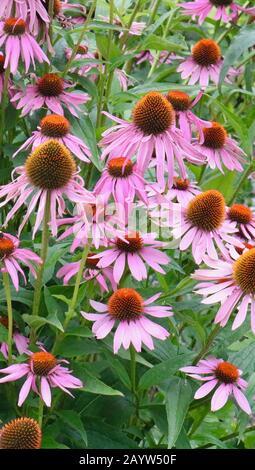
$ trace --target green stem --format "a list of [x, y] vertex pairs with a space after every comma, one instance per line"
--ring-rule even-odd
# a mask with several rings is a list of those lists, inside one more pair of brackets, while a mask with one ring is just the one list
[[[133, 399], [135, 408], [135, 420], [139, 419], [139, 399], [136, 387], [136, 352], [132, 344], [129, 349], [130, 353], [130, 372], [131, 390], [133, 395]], [[133, 419], [130, 420], [133, 421]]]
[[6, 70], [5, 69], [4, 79], [1, 108], [1, 117], [0, 136], [0, 151], [2, 155], [3, 153], [3, 143], [4, 139], [5, 123], [5, 117], [6, 113], [5, 113], [7, 105], [8, 86], [10, 75], [10, 66], [9, 64]]
[[84, 38], [88, 25], [89, 24], [96, 7], [97, 1], [98, 0], [94, 0], [91, 6], [88, 14], [85, 21], [80, 35], [77, 42], [76, 46], [75, 46], [63, 72], [62, 73], [62, 77], [64, 77], [70, 69], [74, 60], [76, 56], [80, 45]]
[[[40, 302], [43, 277], [48, 250], [49, 240], [49, 230], [50, 210], [51, 194], [49, 190], [47, 193], [46, 203], [44, 212], [43, 227], [42, 238], [41, 251], [40, 255], [42, 262], [39, 266], [37, 273], [37, 278], [36, 278], [34, 295], [32, 313], [33, 316], [37, 316], [39, 313]], [[35, 333], [31, 331], [33, 337]]]
[[203, 179], [204, 174], [206, 169], [206, 165], [204, 165], [201, 170], [198, 181], [198, 185], [200, 185]]
[[[90, 245], [88, 244], [83, 247], [84, 248], [80, 262], [79, 270], [76, 277], [75, 285], [72, 298], [69, 306], [65, 320], [63, 326], [65, 331], [70, 321], [74, 315], [78, 297], [79, 291], [84, 269], [85, 269], [86, 262], [89, 251]], [[56, 352], [55, 351], [60, 342], [63, 338], [64, 334], [62, 332], [56, 339], [55, 343], [53, 347], [52, 352]]]
[[139, 0], [138, 1], [135, 6], [126, 27], [127, 29], [124, 33], [120, 41], [121, 50], [123, 48], [125, 48], [126, 43], [129, 33], [129, 31], [136, 16], [141, 6], [142, 2], [143, 1]]
[[161, 0], [156, 0], [154, 3], [153, 8], [152, 6], [152, 11], [149, 19], [148, 26], [154, 23], [155, 18], [157, 13], [158, 8]]
[[[236, 438], [240, 436], [240, 432], [238, 431], [224, 436], [219, 438], [220, 441], [223, 442]], [[255, 431], [255, 425], [253, 425], [247, 428], [243, 431], [245, 434], [251, 432]], [[216, 444], [211, 443], [213, 444], [206, 444], [197, 448], [201, 449], [208, 448]]]
[[195, 364], [201, 359], [205, 356], [210, 349], [212, 345], [214, 340], [221, 328], [219, 324], [217, 324], [208, 337], [206, 343], [201, 350], [192, 363]]
[[3, 273], [3, 282], [4, 286], [7, 305], [8, 319], [8, 364], [10, 365], [12, 362], [12, 351], [13, 331], [13, 319], [12, 304], [11, 297], [10, 282], [8, 273], [4, 272]]
[[43, 400], [40, 398], [39, 397], [38, 413], [38, 423], [41, 429], [42, 429], [43, 418], [44, 404]]
[[[162, 52], [158, 51], [152, 65], [150, 70], [148, 74], [148, 78], [150, 78], [155, 70], [157, 66], [160, 55], [160, 53]], [[166, 39], [167, 34], [169, 29], [172, 18], [172, 13], [170, 10], [169, 15], [163, 35], [163, 39]]]
[[232, 196], [228, 202], [228, 205], [231, 205], [237, 196], [239, 192], [242, 187], [242, 186], [248, 177], [253, 171], [253, 161], [247, 168], [245, 172], [243, 173], [235, 190]]

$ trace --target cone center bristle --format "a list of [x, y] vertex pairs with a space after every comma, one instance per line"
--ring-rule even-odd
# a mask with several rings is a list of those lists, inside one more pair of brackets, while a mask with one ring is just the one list
[[167, 130], [174, 122], [175, 115], [173, 107], [171, 104], [164, 96], [157, 92], [150, 92], [138, 101], [133, 111], [133, 121], [137, 128], [142, 131], [146, 135], [157, 135]]
[[173, 186], [174, 189], [183, 190], [185, 191], [186, 190], [189, 188], [190, 183], [189, 179], [183, 179], [175, 176]]
[[123, 239], [119, 238], [116, 239], [115, 243], [118, 249], [124, 252], [129, 253], [135, 253], [141, 250], [143, 246], [143, 240], [139, 233], [135, 232], [136, 233], [130, 233], [129, 235], [125, 235], [125, 240], [127, 241], [126, 243]]
[[84, 45], [79, 45], [77, 52], [78, 54], [82, 55], [86, 55], [88, 52], [88, 47]]
[[175, 111], [180, 112], [178, 111], [184, 112], [188, 110], [190, 108], [191, 102], [189, 95], [181, 91], [171, 91], [166, 95], [167, 100], [171, 103]]
[[253, 216], [250, 208], [246, 206], [239, 204], [234, 204], [233, 206], [229, 208], [228, 215], [229, 219], [236, 222], [240, 224], [247, 224], [251, 222]]
[[108, 163], [108, 173], [113, 177], [117, 178], [121, 178], [130, 176], [133, 172], [133, 165], [132, 161], [124, 157], [120, 157], [116, 158], [112, 158]]
[[255, 248], [252, 248], [242, 254], [235, 262], [233, 268], [233, 276], [236, 283], [241, 289], [245, 294], [255, 294]]
[[43, 118], [40, 123], [41, 130], [42, 134], [48, 137], [56, 138], [60, 138], [65, 136], [69, 133], [70, 129], [70, 124], [68, 120], [63, 116], [57, 115], [50, 115]]
[[5, 33], [9, 35], [17, 36], [22, 35], [25, 33], [26, 29], [26, 25], [25, 21], [19, 18], [14, 18], [12, 17], [5, 20], [3, 28]]
[[97, 265], [99, 262], [99, 258], [93, 258], [91, 257], [95, 255], [93, 253], [89, 253], [91, 254], [88, 254], [86, 261], [86, 267], [90, 269], [97, 269]]
[[121, 288], [116, 291], [109, 299], [108, 304], [109, 314], [121, 321], [133, 321], [138, 319], [142, 315], [143, 311], [143, 300], [139, 293], [135, 290], [131, 288]]
[[223, 148], [226, 142], [227, 137], [227, 133], [223, 126], [216, 122], [212, 122], [212, 127], [208, 128], [203, 128], [204, 141], [203, 145], [209, 148], [214, 149], [219, 149]]
[[192, 50], [192, 56], [195, 62], [201, 66], [207, 66], [214, 65], [218, 62], [221, 57], [221, 50], [218, 44], [214, 41], [210, 39], [202, 39], [195, 44]]
[[227, 6], [231, 5], [232, 2], [233, 4], [233, 0], [209, 0], [211, 4], [217, 7], [222, 6]]
[[38, 80], [37, 85], [40, 94], [46, 97], [56, 97], [63, 93], [64, 87], [64, 80], [55, 74], [51, 73], [48, 74], [46, 74]]
[[74, 175], [76, 168], [76, 166], [72, 156], [68, 149], [62, 144], [55, 140], [50, 140], [37, 147], [31, 155], [27, 159], [25, 163], [25, 169], [28, 178], [33, 185], [42, 189], [52, 190], [65, 187]]
[[222, 195], [219, 191], [213, 190], [209, 190], [194, 197], [190, 202], [187, 209], [187, 218], [192, 225], [197, 227], [202, 230], [208, 232], [218, 229], [222, 224], [224, 220], [225, 216], [225, 203], [224, 199]]
[[13, 241], [1, 234], [0, 235], [0, 259], [7, 257], [11, 255], [15, 249], [15, 245], [14, 245]]
[[42, 351], [33, 354], [30, 358], [31, 365], [35, 374], [39, 376], [47, 376], [52, 369], [57, 365], [57, 361], [55, 357], [55, 356], [48, 352]]
[[231, 363], [227, 362], [222, 362], [217, 365], [217, 367], [215, 371], [215, 375], [217, 379], [226, 384], [228, 384], [235, 383], [239, 377], [239, 372], [236, 366]]
[[3, 74], [5, 71], [4, 67], [5, 57], [1, 52], [0, 55], [0, 74]]
[[41, 446], [41, 441], [42, 437], [41, 430], [38, 423], [34, 419], [25, 417], [21, 417], [11, 421], [1, 428], [0, 433], [0, 449], [39, 449]]

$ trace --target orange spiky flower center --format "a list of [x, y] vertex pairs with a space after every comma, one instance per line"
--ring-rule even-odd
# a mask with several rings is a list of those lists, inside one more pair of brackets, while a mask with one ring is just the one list
[[133, 110], [133, 121], [136, 127], [140, 130], [146, 135], [157, 135], [165, 131], [172, 125], [174, 121], [175, 115], [173, 107], [169, 101], [163, 95], [159, 93], [154, 91], [148, 93], [138, 101]]
[[93, 258], [91, 257], [95, 255], [93, 253], [89, 253], [86, 260], [86, 267], [90, 269], [96, 269], [97, 267], [98, 261], [99, 263], [99, 258]]
[[25, 33], [26, 29], [26, 25], [25, 21], [19, 18], [16, 18], [12, 17], [7, 19], [4, 21], [4, 26], [3, 28], [5, 33], [9, 35], [15, 36], [19, 36]]
[[238, 259], [234, 262], [233, 269], [233, 277], [236, 283], [241, 289], [245, 294], [249, 294], [254, 295], [255, 293], [255, 248], [252, 248], [247, 251], [242, 253]]
[[228, 215], [229, 219], [236, 222], [240, 224], [246, 224], [250, 223], [253, 217], [253, 216], [252, 212], [250, 208], [244, 205], [240, 204], [234, 204], [229, 208]]
[[194, 60], [198, 65], [203, 66], [207, 66], [214, 65], [218, 62], [221, 57], [221, 50], [219, 46], [216, 42], [211, 39], [202, 39], [196, 43], [193, 47], [192, 52], [192, 56]]
[[34, 419], [25, 417], [21, 417], [13, 420], [3, 426], [0, 431], [0, 449], [39, 449], [41, 446], [42, 433], [38, 423]]
[[169, 91], [166, 97], [173, 107], [175, 111], [187, 111], [190, 107], [191, 103], [191, 99], [187, 93], [180, 91]]
[[88, 47], [84, 45], [79, 45], [77, 52], [78, 54], [83, 55], [87, 54], [88, 52]]
[[194, 197], [190, 202], [187, 209], [187, 219], [195, 226], [207, 232], [209, 232], [218, 229], [222, 224], [224, 220], [225, 216], [225, 203], [223, 195], [219, 191], [215, 190], [208, 190]]
[[115, 243], [118, 249], [124, 252], [129, 253], [135, 253], [141, 250], [143, 246], [143, 240], [139, 233], [138, 232], [134, 232], [127, 235], [125, 235], [125, 240], [127, 241], [126, 243], [123, 239], [119, 238], [116, 239]]
[[49, 73], [44, 75], [38, 80], [37, 85], [38, 89], [41, 94], [42, 95], [46, 97], [57, 97], [63, 92], [64, 88], [64, 82], [62, 78], [57, 75], [53, 73]]
[[173, 187], [175, 189], [182, 190], [186, 190], [188, 189], [190, 184], [190, 180], [185, 178], [186, 179], [178, 178], [180, 177], [176, 177], [174, 178]]
[[211, 4], [217, 7], [222, 6], [227, 6], [232, 5], [230, 4], [234, 1], [232, 0], [209, 0]]
[[40, 124], [42, 134], [48, 137], [56, 138], [60, 138], [65, 136], [69, 133], [70, 129], [70, 124], [69, 122], [64, 116], [52, 114], [52, 115], [45, 116], [41, 121]]
[[214, 372], [217, 379], [226, 384], [231, 384], [236, 382], [239, 377], [239, 372], [236, 366], [229, 362], [225, 361], [224, 362], [220, 362]]
[[123, 178], [130, 176], [133, 172], [133, 167], [134, 165], [131, 160], [130, 160], [125, 157], [119, 157], [115, 158], [112, 158], [108, 163], [108, 172], [112, 177], [119, 178]]
[[133, 321], [138, 319], [142, 315], [143, 311], [143, 299], [140, 295], [135, 289], [129, 288], [121, 288], [114, 292], [110, 298], [108, 302], [108, 306], [109, 314], [121, 321]]
[[39, 376], [47, 376], [52, 369], [57, 365], [57, 361], [54, 355], [48, 352], [42, 351], [34, 353], [31, 355], [30, 360], [31, 367], [32, 367], [35, 374]]
[[4, 234], [0, 233], [0, 259], [7, 257], [11, 255], [15, 249], [15, 246], [12, 240], [7, 237], [4, 236]]
[[5, 72], [4, 66], [5, 58], [5, 57], [1, 52], [0, 57], [0, 74], [1, 74]]
[[203, 145], [209, 148], [214, 149], [219, 149], [223, 148], [226, 142], [227, 137], [227, 133], [224, 127], [220, 124], [216, 122], [212, 122], [212, 127], [207, 128], [203, 128], [204, 140], [204, 141]]

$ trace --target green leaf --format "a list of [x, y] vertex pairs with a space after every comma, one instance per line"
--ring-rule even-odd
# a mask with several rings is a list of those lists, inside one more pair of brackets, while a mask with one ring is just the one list
[[5, 342], [9, 341], [8, 340], [8, 332], [7, 328], [0, 323], [0, 343]]
[[54, 328], [60, 330], [61, 332], [65, 332], [64, 331], [63, 327], [56, 314], [53, 314], [47, 317], [48, 318], [38, 316], [34, 316], [27, 314], [23, 314], [22, 317], [25, 322], [31, 327], [36, 329], [37, 330], [43, 326], [47, 324], [54, 327]]
[[64, 423], [68, 425], [73, 428], [73, 429], [79, 433], [86, 447], [87, 445], [87, 435], [82, 421], [78, 413], [74, 411], [70, 410], [61, 410], [63, 411], [58, 411], [58, 415]]
[[152, 49], [156, 50], [161, 51], [165, 50], [171, 52], [178, 52], [186, 48], [185, 44], [181, 44], [173, 41], [170, 41], [161, 37], [151, 34], [142, 45], [142, 50]]
[[83, 139], [85, 139], [88, 144], [91, 151], [91, 156], [90, 158], [92, 162], [99, 171], [101, 171], [103, 167], [102, 163], [99, 158], [96, 138], [95, 129], [88, 115], [86, 115], [78, 120], [74, 117], [70, 116], [70, 119], [74, 133]]
[[83, 380], [84, 384], [84, 388], [79, 390], [83, 390], [84, 392], [96, 394], [100, 395], [117, 396], [123, 396], [122, 392], [113, 388], [109, 386], [93, 375], [93, 373], [89, 369], [89, 365], [87, 368], [86, 364], [81, 365], [76, 363], [75, 369], [77, 376]]
[[166, 406], [166, 410], [168, 423], [168, 448], [170, 449], [174, 446], [182, 428], [188, 409], [190, 403], [193, 395], [191, 387], [189, 383], [184, 379], [179, 378], [175, 377], [168, 381], [168, 384], [165, 391]]
[[142, 390], [161, 383], [167, 379], [171, 376], [175, 374], [178, 369], [186, 364], [187, 364], [187, 360], [191, 355], [182, 354], [182, 355], [177, 356], [168, 360], [164, 361], [157, 365], [156, 365], [144, 373], [139, 382], [138, 388]]
[[[18, 302], [23, 304], [29, 307], [32, 305], [33, 299], [33, 292], [31, 291], [26, 290], [23, 288], [19, 288], [18, 292], [15, 290], [13, 286], [11, 286], [11, 295], [12, 301]], [[4, 290], [0, 290], [0, 303], [2, 303], [6, 302], [6, 299]]]
[[219, 82], [219, 86], [220, 88], [225, 78], [230, 67], [236, 62], [239, 57], [243, 56], [246, 51], [255, 44], [255, 40], [254, 25], [252, 24], [244, 27], [235, 37], [230, 45], [227, 49], [223, 65], [221, 69], [220, 77]]

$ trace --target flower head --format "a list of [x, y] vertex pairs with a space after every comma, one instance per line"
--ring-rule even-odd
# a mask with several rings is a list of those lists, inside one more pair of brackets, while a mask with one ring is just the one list
[[57, 227], [56, 216], [62, 217], [65, 210], [64, 193], [69, 200], [76, 202], [83, 202], [94, 203], [94, 197], [83, 186], [83, 179], [77, 174], [76, 165], [72, 156], [68, 149], [62, 144], [54, 140], [49, 140], [36, 148], [27, 159], [24, 166], [19, 167], [14, 170], [20, 175], [10, 183], [0, 187], [0, 198], [6, 197], [0, 206], [4, 206], [8, 202], [12, 200], [16, 201], [14, 206], [8, 214], [5, 223], [6, 225], [9, 221], [27, 199], [31, 198], [27, 211], [19, 230], [21, 231], [38, 203], [38, 208], [35, 225], [33, 231], [33, 237], [43, 220], [44, 210], [48, 194], [50, 198], [50, 221], [53, 235], [57, 235]]
[[47, 24], [49, 23], [49, 16], [46, 10], [45, 5], [45, 0], [1, 0], [0, 9], [0, 18], [9, 18], [13, 13], [16, 18], [20, 18], [26, 21], [29, 19], [28, 24], [29, 29], [32, 33], [37, 35], [39, 31], [39, 26], [38, 17], [40, 18], [40, 22]]
[[[52, 354], [43, 350], [41, 351], [29, 354], [28, 362], [19, 364], [12, 365], [6, 368], [0, 370], [0, 374], [5, 374], [5, 377], [0, 379], [0, 384], [15, 381], [26, 376], [26, 379], [20, 390], [18, 402], [18, 406], [22, 406], [28, 395], [31, 389], [41, 397], [45, 404], [49, 407], [51, 406], [51, 388], [59, 388], [69, 395], [73, 396], [68, 389], [81, 388], [83, 385], [81, 381], [72, 375], [68, 368], [61, 365], [61, 362], [69, 363], [64, 360], [59, 360]], [[37, 390], [38, 382], [40, 386], [40, 392]]]
[[241, 148], [237, 144], [235, 140], [229, 137], [224, 127], [217, 122], [212, 122], [211, 127], [202, 129], [203, 135], [202, 141], [193, 143], [195, 148], [196, 148], [206, 156], [209, 167], [213, 169], [218, 168], [224, 174], [223, 165], [231, 171], [235, 170], [240, 172], [244, 169], [241, 164], [245, 162], [244, 158], [245, 154]]
[[221, 20], [226, 23], [232, 20], [237, 14], [240, 8], [238, 4], [233, 0], [195, 0], [182, 3], [180, 5], [183, 9], [183, 14], [192, 16], [193, 21], [198, 16], [198, 22], [200, 26], [204, 21], [210, 14], [212, 10], [216, 10], [214, 16], [215, 20]]
[[228, 219], [236, 223], [241, 237], [247, 240], [253, 240], [255, 237], [255, 218], [253, 213], [251, 209], [245, 205], [239, 204], [233, 204], [227, 211], [227, 215]]
[[39, 449], [41, 446], [42, 433], [39, 424], [34, 419], [26, 417], [20, 417], [22, 418], [17, 418], [5, 424], [0, 430], [0, 449]]
[[7, 233], [0, 232], [0, 264], [1, 266], [0, 271], [8, 273], [17, 292], [19, 288], [19, 274], [21, 274], [26, 283], [26, 277], [24, 272], [20, 265], [23, 264], [28, 267], [32, 274], [36, 277], [36, 273], [34, 265], [41, 263], [40, 257], [31, 251], [31, 250], [18, 247], [20, 244], [19, 239]]
[[64, 115], [63, 105], [76, 117], [78, 117], [77, 111], [80, 111], [79, 105], [86, 103], [89, 99], [88, 93], [78, 93], [66, 91], [67, 88], [71, 88], [72, 85], [65, 81], [58, 75], [54, 73], [48, 73], [37, 79], [36, 83], [33, 85], [28, 85], [25, 90], [19, 91], [15, 93], [11, 101], [14, 102], [18, 101], [17, 105], [17, 109], [22, 109], [21, 115], [24, 116], [32, 111], [35, 111], [44, 106], [53, 112], [60, 115]]
[[234, 330], [241, 326], [245, 320], [249, 309], [251, 313], [251, 329], [255, 335], [255, 302], [254, 298], [255, 290], [255, 248], [251, 245], [247, 245], [243, 251], [234, 249], [230, 250], [230, 256], [224, 260], [213, 260], [207, 256], [204, 260], [209, 269], [199, 269], [191, 276], [195, 279], [203, 282], [198, 284], [195, 289], [197, 293], [203, 296], [202, 304], [213, 304], [222, 302], [215, 318], [215, 323], [219, 323], [222, 327], [226, 325], [232, 313], [239, 307], [233, 323], [232, 328]]
[[31, 61], [35, 69], [35, 59], [41, 63], [45, 62], [50, 63], [47, 57], [31, 34], [27, 33], [27, 27], [26, 23], [23, 19], [10, 17], [0, 22], [0, 46], [5, 45], [5, 57], [4, 68], [10, 67], [11, 73], [15, 74], [18, 69], [19, 58], [21, 57], [25, 64], [25, 69], [27, 73], [31, 63]]
[[197, 366], [189, 366], [181, 368], [181, 371], [186, 373], [191, 377], [205, 382], [196, 392], [194, 398], [199, 399], [204, 397], [210, 393], [216, 386], [218, 386], [212, 397], [211, 404], [211, 410], [216, 411], [220, 409], [224, 406], [231, 395], [233, 395], [237, 403], [244, 412], [251, 415], [251, 409], [247, 399], [244, 394], [243, 391], [247, 388], [248, 384], [245, 380], [241, 378], [242, 372], [233, 364], [222, 359], [217, 359], [214, 357], [208, 357], [207, 359], [198, 361]]
[[149, 349], [154, 349], [153, 337], [164, 340], [170, 335], [166, 329], [148, 319], [147, 315], [160, 318], [172, 316], [172, 310], [170, 306], [148, 306], [160, 297], [160, 293], [146, 300], [145, 301], [136, 290], [129, 288], [121, 288], [112, 294], [107, 304], [91, 300], [90, 304], [99, 313], [95, 314], [91, 313], [81, 312], [85, 318], [94, 322], [92, 330], [98, 340], [107, 336], [113, 328], [116, 321], [118, 324], [114, 336], [114, 343], [113, 345], [114, 353], [117, 353], [122, 344], [125, 350], [132, 344], [137, 352], [141, 352], [143, 342]]
[[172, 188], [168, 191], [166, 195], [166, 199], [172, 201], [176, 201], [181, 204], [186, 205], [197, 195], [201, 192], [196, 183], [191, 181], [187, 178], [184, 179], [177, 176], [175, 176]]
[[176, 216], [173, 221], [173, 234], [174, 238], [181, 238], [180, 245], [180, 250], [186, 250], [191, 244], [192, 248], [192, 253], [195, 261], [199, 264], [203, 261], [206, 253], [214, 259], [218, 259], [218, 254], [215, 245], [221, 253], [227, 256], [229, 251], [224, 247], [224, 242], [238, 246], [242, 246], [238, 239], [231, 235], [237, 231], [235, 223], [225, 220], [226, 212], [224, 197], [218, 190], [208, 190], [197, 195], [185, 206], [176, 205]]
[[85, 162], [90, 162], [91, 153], [89, 149], [81, 139], [75, 135], [71, 134], [70, 130], [71, 126], [69, 121], [65, 117], [61, 115], [50, 114], [41, 119], [40, 125], [37, 129], [39, 130], [33, 132], [31, 137], [29, 137], [25, 143], [17, 150], [13, 156], [14, 158], [20, 151], [29, 149], [32, 146], [33, 151], [40, 145], [45, 142], [52, 139], [56, 140], [66, 146], [76, 157]]
[[[19, 355], [20, 355], [27, 352], [28, 351], [29, 339], [23, 335], [19, 332], [15, 323], [14, 324], [13, 340]], [[0, 345], [0, 351], [5, 358], [6, 360], [8, 357], [8, 344], [4, 342], [3, 341]], [[4, 328], [8, 329], [9, 322], [8, 321], [8, 317], [6, 316], [0, 316], [0, 323]]]
[[[179, 166], [181, 177], [186, 178], [186, 170], [184, 164], [184, 158], [193, 163], [200, 164], [203, 162], [204, 158], [199, 152], [195, 152], [192, 146], [183, 136], [181, 131], [175, 127], [175, 113], [172, 105], [164, 96], [157, 92], [149, 92], [138, 101], [133, 109], [131, 122], [125, 121], [106, 113], [106, 115], [118, 123], [115, 127], [109, 129], [103, 134], [103, 138], [101, 144], [104, 148], [102, 155], [103, 158], [109, 155], [110, 159], [115, 158], [117, 154], [126, 157], [132, 157], [137, 153], [137, 163], [141, 172], [144, 172], [148, 167], [150, 163], [155, 163], [157, 178], [158, 182], [161, 187], [165, 187], [165, 169], [168, 173], [168, 183], [170, 188], [173, 182], [174, 168], [174, 158]], [[151, 161], [154, 154], [155, 156], [154, 162]]]

